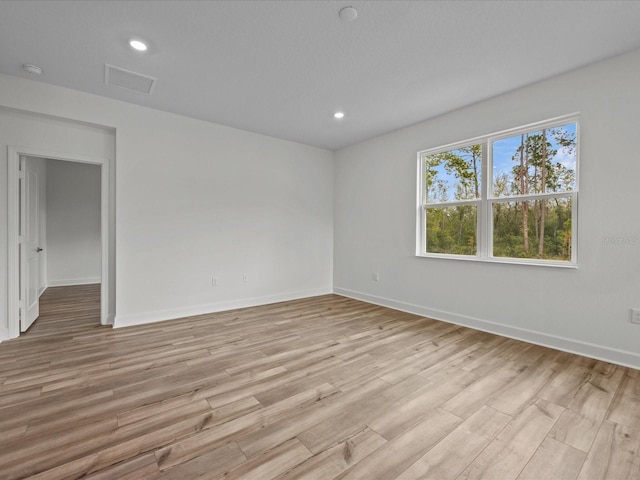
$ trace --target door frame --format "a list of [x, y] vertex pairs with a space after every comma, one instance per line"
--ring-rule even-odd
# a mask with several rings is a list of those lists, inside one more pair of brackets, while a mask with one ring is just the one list
[[101, 290], [100, 321], [103, 326], [111, 323], [109, 310], [110, 296], [114, 294], [110, 287], [111, 274], [110, 269], [110, 231], [111, 227], [109, 219], [110, 209], [110, 176], [108, 159], [96, 158], [56, 152], [38, 148], [13, 146], [9, 145], [7, 150], [8, 166], [8, 220], [7, 231], [8, 237], [7, 294], [8, 332], [10, 338], [17, 338], [20, 334], [19, 306], [20, 289], [19, 246], [20, 241], [19, 234], [20, 209], [19, 192], [20, 170], [19, 165], [21, 156], [26, 156], [98, 165], [101, 167]]

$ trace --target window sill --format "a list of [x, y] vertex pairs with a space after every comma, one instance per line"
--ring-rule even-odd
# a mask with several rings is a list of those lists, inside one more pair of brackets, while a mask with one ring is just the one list
[[502, 258], [492, 257], [483, 258], [476, 256], [437, 254], [416, 254], [416, 257], [420, 258], [431, 259], [454, 260], [474, 262], [516, 265], [539, 266], [566, 269], [577, 269], [578, 267], [577, 263], [554, 261], [547, 261], [535, 259]]

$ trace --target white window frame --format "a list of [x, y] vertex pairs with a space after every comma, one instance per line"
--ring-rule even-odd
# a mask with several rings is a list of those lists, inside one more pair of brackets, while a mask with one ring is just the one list
[[[579, 114], [575, 113], [477, 137], [463, 141], [424, 150], [417, 152], [417, 172], [416, 253], [418, 257], [513, 264], [536, 265], [570, 268], [578, 268], [578, 206], [580, 149], [580, 131]], [[518, 195], [502, 197], [493, 197], [492, 187], [493, 183], [492, 148], [493, 142], [525, 133], [562, 126], [571, 123], [576, 123], [576, 147], [575, 189], [567, 192], [552, 192], [541, 194]], [[497, 203], [518, 202], [554, 198], [566, 198], [572, 201], [572, 218], [571, 257], [570, 261], [548, 260], [533, 258], [497, 257], [493, 255], [493, 205]], [[477, 144], [482, 144], [481, 171], [481, 184], [480, 199], [427, 203], [426, 188], [425, 156], [454, 150]], [[476, 243], [477, 249], [476, 255], [467, 255], [432, 253], [426, 251], [426, 213], [428, 208], [456, 207], [462, 205], [477, 205]]]

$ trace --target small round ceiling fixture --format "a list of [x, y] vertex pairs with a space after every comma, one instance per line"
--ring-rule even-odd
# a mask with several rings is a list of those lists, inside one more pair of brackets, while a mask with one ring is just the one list
[[346, 22], [352, 21], [356, 19], [358, 14], [357, 10], [353, 7], [352, 6], [348, 6], [343, 8], [339, 11], [339, 17], [344, 21], [348, 21]]
[[141, 41], [136, 39], [133, 39], [129, 41], [129, 45], [135, 50], [141, 52], [147, 51], [148, 47], [145, 43]]
[[39, 67], [35, 65], [31, 64], [23, 64], [22, 68], [27, 72], [34, 75], [41, 75], [43, 70]]
[[344, 112], [338, 111], [340, 112], [335, 112], [333, 116], [334, 116], [335, 119], [340, 119], [344, 118], [345, 115]]

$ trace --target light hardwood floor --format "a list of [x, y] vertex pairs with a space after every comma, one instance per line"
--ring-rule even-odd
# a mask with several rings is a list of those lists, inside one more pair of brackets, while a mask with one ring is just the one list
[[71, 479], [319, 479], [347, 479], [636, 480], [640, 479], [640, 375], [639, 371], [443, 323], [333, 295], [116, 330], [99, 325], [98, 286], [50, 288], [42, 298], [42, 316], [23, 337], [0, 344], [0, 478]]

